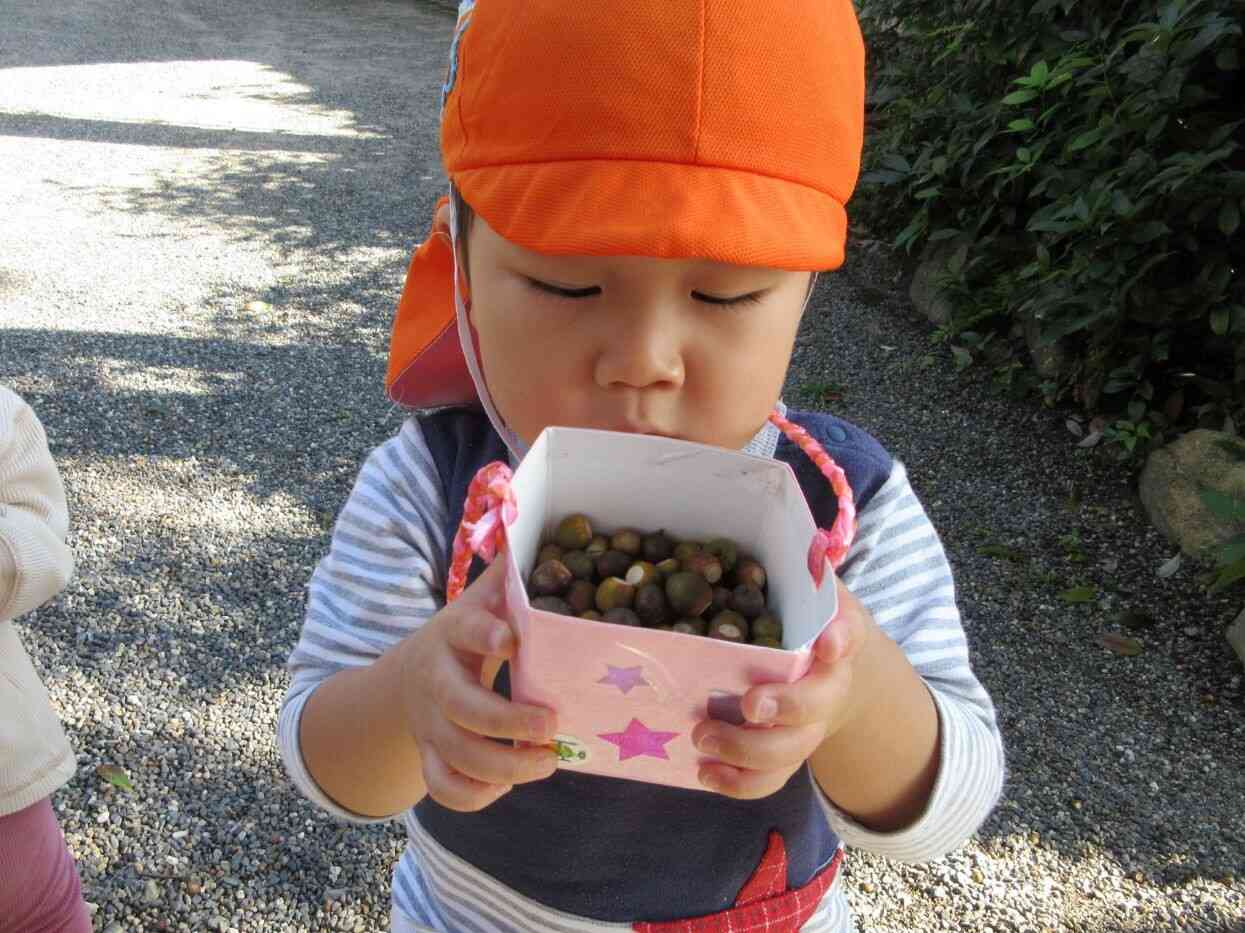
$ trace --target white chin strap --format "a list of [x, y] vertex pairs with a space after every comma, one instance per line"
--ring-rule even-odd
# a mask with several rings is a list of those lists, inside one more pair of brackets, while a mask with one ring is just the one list
[[457, 325], [460, 342], [469, 371], [482, 405], [491, 423], [510, 451], [515, 462], [522, 460], [528, 448], [505, 423], [492, 401], [472, 337], [468, 315], [462, 295], [463, 291], [460, 280], [457, 234], [459, 228], [455, 198], [450, 198], [451, 217], [450, 224], [454, 266], [454, 290]]

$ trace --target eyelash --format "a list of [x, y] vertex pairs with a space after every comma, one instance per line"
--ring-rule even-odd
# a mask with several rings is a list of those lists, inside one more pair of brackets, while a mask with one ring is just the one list
[[[530, 278], [525, 280], [531, 288], [544, 294], [567, 300], [574, 300], [590, 297], [600, 293], [599, 287], [572, 290], [564, 289]], [[763, 292], [754, 292], [727, 299], [714, 298], [693, 292], [693, 296], [708, 304], [721, 307], [736, 307], [748, 304], [757, 304], [761, 302], [763, 296]]]

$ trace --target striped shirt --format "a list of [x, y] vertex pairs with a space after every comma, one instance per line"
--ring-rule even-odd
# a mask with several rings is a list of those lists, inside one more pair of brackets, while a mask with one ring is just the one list
[[[910, 486], [903, 465], [895, 461], [890, 476], [860, 514], [857, 536], [838, 574], [900, 648], [931, 691], [940, 720], [940, 768], [926, 811], [912, 825], [890, 834], [869, 831], [820, 795], [827, 821], [845, 845], [910, 863], [931, 860], [960, 846], [982, 823], [999, 798], [1004, 776], [1003, 751], [992, 702], [970, 667], [950, 570], [941, 543]], [[329, 552], [313, 572], [302, 635], [288, 662], [291, 682], [279, 719], [278, 740], [287, 771], [302, 793], [334, 816], [350, 822], [378, 822], [343, 809], [318, 788], [303, 762], [298, 741], [300, 712], [315, 686], [342, 669], [369, 665], [443, 607], [450, 542], [444, 537], [448, 514], [438, 473], [416, 418], [408, 418], [398, 434], [370, 454], [335, 525]], [[392, 894], [395, 931], [430, 929], [453, 933], [629, 929], [628, 924], [606, 923], [553, 910], [509, 888], [444, 848], [423, 829], [412, 809], [401, 815], [410, 841], [395, 870]], [[854, 929], [840, 874], [803, 930], [809, 933], [843, 933]], [[744, 450], [772, 458], [779, 436], [769, 423]]]

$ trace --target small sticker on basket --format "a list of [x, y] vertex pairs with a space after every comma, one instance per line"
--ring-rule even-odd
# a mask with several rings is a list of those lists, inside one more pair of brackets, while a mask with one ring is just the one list
[[589, 753], [585, 745], [576, 737], [564, 734], [555, 735], [553, 740], [549, 745], [558, 755], [560, 766], [571, 766], [585, 764], [589, 757]]

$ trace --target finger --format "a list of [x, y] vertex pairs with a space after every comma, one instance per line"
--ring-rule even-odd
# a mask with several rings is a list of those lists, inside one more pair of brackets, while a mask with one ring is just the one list
[[835, 616], [815, 642], [813, 650], [816, 657], [823, 661], [832, 662], [851, 656], [859, 645], [862, 637], [862, 614], [867, 610], [836, 575], [838, 604]]
[[479, 684], [455, 659], [450, 659], [442, 666], [433, 691], [434, 702], [447, 719], [470, 732], [483, 736], [540, 742], [550, 741], [556, 730], [556, 718], [554, 712], [542, 707], [512, 702]]
[[778, 770], [796, 768], [813, 753], [825, 738], [825, 728], [821, 724], [772, 728], [741, 727], [718, 721], [707, 721], [697, 725], [692, 734], [692, 740], [699, 751], [723, 763], [750, 770]]
[[498, 785], [511, 785], [549, 778], [556, 769], [557, 757], [550, 747], [516, 747], [496, 742], [468, 732], [452, 724], [446, 724], [446, 734], [436, 740], [435, 745], [443, 760], [455, 771], [481, 782]]
[[431, 744], [425, 743], [421, 748], [421, 760], [425, 783], [429, 796], [445, 807], [460, 812], [474, 812], [488, 806], [510, 790], [510, 786], [484, 783], [457, 772], [450, 768]]
[[851, 693], [852, 669], [850, 664], [828, 663], [815, 658], [808, 672], [799, 680], [789, 684], [767, 684], [750, 689], [741, 700], [741, 709], [746, 719], [751, 723], [787, 726], [799, 726], [833, 721], [836, 711], [843, 708]]
[[486, 609], [473, 607], [462, 607], [448, 624], [446, 637], [450, 645], [456, 650], [468, 655], [507, 658], [513, 656], [517, 640], [508, 622]]
[[741, 799], [758, 799], [772, 795], [785, 786], [800, 766], [776, 771], [757, 771], [736, 768], [725, 764], [708, 764], [701, 767], [698, 774], [701, 783], [709, 789], [726, 796]]
[[507, 575], [508, 560], [504, 552], [497, 554], [495, 558], [485, 569], [461, 594], [451, 605], [455, 607], [465, 607], [499, 610], [505, 606], [505, 587]]

